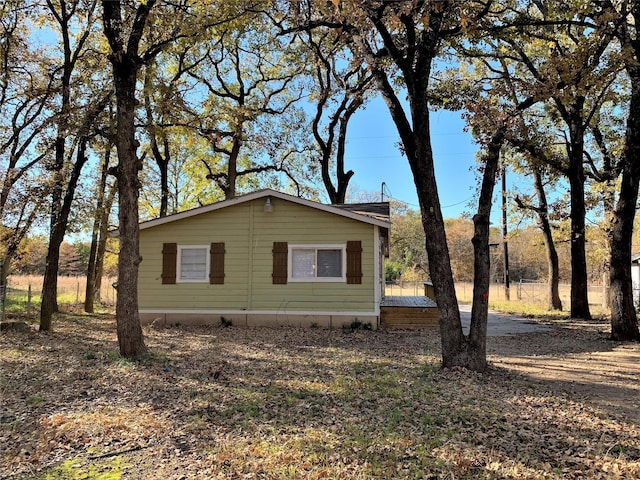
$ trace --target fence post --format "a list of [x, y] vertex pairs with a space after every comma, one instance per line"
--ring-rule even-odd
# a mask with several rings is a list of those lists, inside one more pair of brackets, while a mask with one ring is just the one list
[[0, 323], [3, 323], [5, 319], [5, 307], [6, 299], [7, 285], [5, 284], [0, 284]]
[[32, 292], [32, 287], [30, 282], [28, 285], [27, 308], [27, 317], [30, 321], [31, 317], [31, 312]]

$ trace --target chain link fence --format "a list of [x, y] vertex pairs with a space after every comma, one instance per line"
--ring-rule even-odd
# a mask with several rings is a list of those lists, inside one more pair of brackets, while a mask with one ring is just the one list
[[[510, 284], [509, 301], [533, 304], [546, 304], [548, 295], [548, 283], [535, 280], [529, 280], [523, 279]], [[385, 290], [385, 296], [420, 296], [425, 295], [424, 282], [408, 282], [396, 283], [386, 283]], [[609, 287], [601, 285], [588, 285], [588, 302], [593, 305], [600, 305], [604, 307], [608, 306]], [[455, 286], [458, 300], [463, 303], [472, 302], [473, 284], [469, 282], [456, 282]], [[489, 289], [489, 296], [491, 300], [503, 301], [507, 298], [504, 285], [500, 283], [491, 283]], [[559, 284], [559, 290], [562, 303], [568, 306], [570, 302], [570, 284]]]

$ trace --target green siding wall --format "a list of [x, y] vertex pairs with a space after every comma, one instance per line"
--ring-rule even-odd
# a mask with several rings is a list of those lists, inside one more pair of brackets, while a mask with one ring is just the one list
[[[141, 230], [140, 235], [140, 248], [143, 259], [139, 275], [139, 304], [141, 310], [223, 310], [276, 311], [284, 313], [294, 311], [356, 312], [375, 311], [374, 250], [375, 226], [272, 197], [273, 212], [263, 212], [264, 198]], [[344, 283], [290, 283], [283, 285], [272, 285], [272, 250], [274, 241], [282, 241], [291, 244], [342, 244], [348, 240], [360, 240], [362, 244], [363, 284], [351, 285]], [[223, 285], [210, 285], [206, 283], [180, 283], [172, 285], [161, 285], [162, 244], [166, 242], [174, 242], [180, 245], [208, 245], [212, 242], [225, 242], [225, 277]]]

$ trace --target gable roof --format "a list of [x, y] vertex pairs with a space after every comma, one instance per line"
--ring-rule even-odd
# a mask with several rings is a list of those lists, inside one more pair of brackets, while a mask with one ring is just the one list
[[352, 204], [330, 205], [323, 204], [269, 189], [266, 189], [239, 196], [232, 199], [222, 201], [159, 218], [140, 223], [140, 230], [145, 229], [217, 210], [263, 198], [270, 197], [287, 201], [362, 222], [390, 229], [389, 203], [385, 202], [366, 204]]

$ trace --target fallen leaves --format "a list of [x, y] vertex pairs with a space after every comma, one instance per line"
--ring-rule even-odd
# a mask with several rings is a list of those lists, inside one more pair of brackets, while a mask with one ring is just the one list
[[[152, 355], [141, 362], [129, 362], [117, 356], [113, 319], [61, 317], [53, 335], [9, 331], [0, 335], [0, 478], [36, 478], [30, 472], [62, 467], [84, 472], [104, 459], [113, 459], [110, 469], [129, 479], [232, 478], [636, 478], [640, 477], [640, 431], [637, 421], [612, 405], [594, 401], [593, 391], [637, 403], [636, 390], [623, 384], [637, 377], [640, 367], [634, 360], [639, 348], [606, 344], [597, 331], [581, 330], [578, 340], [566, 322], [551, 335], [537, 334], [489, 340], [494, 367], [485, 375], [459, 369], [439, 370], [437, 335], [417, 332], [347, 332], [329, 330], [213, 328], [151, 330], [144, 332]], [[608, 378], [613, 352], [619, 356], [625, 371]], [[590, 369], [579, 369], [587, 357]]]

